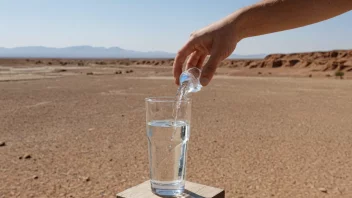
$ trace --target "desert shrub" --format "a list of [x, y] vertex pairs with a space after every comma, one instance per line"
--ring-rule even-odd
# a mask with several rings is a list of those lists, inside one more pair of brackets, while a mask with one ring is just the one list
[[336, 51], [332, 51], [334, 52], [331, 52], [330, 56], [335, 58], [338, 57], [338, 52]]
[[339, 79], [343, 79], [344, 75], [344, 72], [342, 71], [336, 71], [335, 74], [335, 76], [341, 78]]

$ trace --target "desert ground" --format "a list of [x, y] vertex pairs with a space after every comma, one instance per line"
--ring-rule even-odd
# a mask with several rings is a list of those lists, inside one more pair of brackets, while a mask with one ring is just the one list
[[[172, 69], [166, 60], [138, 60], [141, 64], [136, 64], [135, 60], [120, 60], [129, 64], [116, 64], [117, 60], [105, 60], [1, 59], [0, 64], [0, 198], [24, 197], [93, 197], [114, 197], [119, 192], [149, 179], [148, 151], [145, 122], [145, 107], [144, 98], [152, 96], [173, 96], [178, 88], [173, 84]], [[242, 60], [243, 66], [230, 67], [233, 60], [225, 60], [230, 64], [220, 67], [211, 84], [192, 96], [192, 110], [191, 131], [187, 163], [187, 180], [202, 184], [224, 189], [228, 198], [303, 197], [352, 197], [352, 130], [351, 113], [352, 83], [348, 65], [351, 60], [345, 57], [334, 56], [324, 66], [286, 66], [291, 58], [280, 57], [281, 67], [274, 67], [267, 60], [275, 56], [270, 56], [265, 60], [251, 60], [251, 65], [258, 61], [258, 66], [251, 69], [246, 66], [248, 60]], [[335, 71], [344, 71], [344, 80], [334, 77]]]

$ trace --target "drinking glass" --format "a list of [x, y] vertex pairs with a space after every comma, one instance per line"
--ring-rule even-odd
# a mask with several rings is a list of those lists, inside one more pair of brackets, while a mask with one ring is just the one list
[[146, 126], [148, 142], [149, 163], [151, 188], [153, 193], [162, 196], [179, 196], [184, 192], [185, 186], [187, 147], [190, 135], [191, 105], [191, 99], [187, 98], [177, 101], [175, 97], [153, 97], [145, 99], [146, 105]]

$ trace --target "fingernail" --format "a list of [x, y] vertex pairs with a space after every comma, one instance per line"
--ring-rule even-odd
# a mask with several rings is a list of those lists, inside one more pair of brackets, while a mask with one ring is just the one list
[[209, 79], [204, 77], [200, 79], [200, 82], [202, 86], [206, 86], [209, 82]]

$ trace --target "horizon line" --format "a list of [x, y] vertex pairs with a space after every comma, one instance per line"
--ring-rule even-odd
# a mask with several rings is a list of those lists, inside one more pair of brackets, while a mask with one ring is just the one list
[[[108, 47], [104, 46], [84, 45], [75, 45], [60, 47], [55, 47], [39, 45], [29, 45], [27, 46], [5, 47], [0, 46], [0, 48], [7, 49], [26, 48], [34, 47], [49, 48], [56, 49], [60, 49], [76, 47], [84, 47], [97, 48], [101, 48], [108, 49], [117, 48], [128, 51], [141, 52], [146, 52], [144, 53], [153, 52], [159, 52], [173, 54], [178, 54], [175, 52], [165, 51], [161, 50], [145, 51], [138, 51], [131, 49], [122, 48], [118, 46], [112, 46]], [[283, 52], [285, 53], [279, 52], [267, 53], [247, 54], [236, 54], [235, 52], [230, 55], [249, 56], [256, 55], [260, 55], [279, 54], [287, 54], [302, 53], [321, 52], [338, 51], [345, 50], [347, 51], [352, 50], [352, 48], [345, 49], [341, 48], [334, 48], [336, 49], [324, 50], [305, 51], [301, 51]]]

